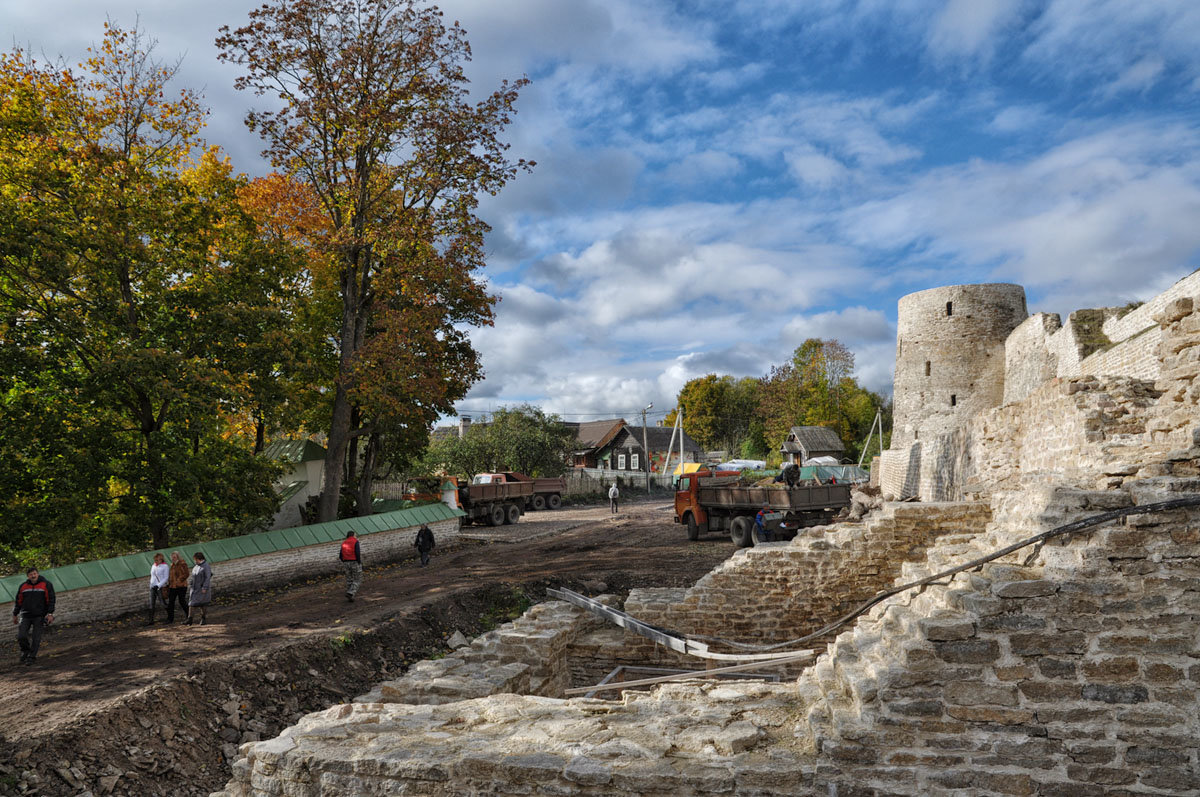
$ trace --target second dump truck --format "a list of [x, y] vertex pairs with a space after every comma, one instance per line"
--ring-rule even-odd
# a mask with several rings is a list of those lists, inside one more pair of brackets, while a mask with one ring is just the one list
[[473, 484], [520, 483], [532, 483], [532, 492], [526, 499], [525, 510], [559, 509], [562, 504], [562, 495], [566, 488], [566, 480], [562, 477], [531, 477], [519, 472], [507, 471], [503, 472], [479, 474], [474, 477]]
[[686, 526], [689, 540], [696, 540], [703, 531], [728, 531], [733, 542], [739, 547], [754, 546], [754, 517], [765, 505], [770, 511], [769, 525], [776, 539], [790, 538], [798, 528], [828, 523], [839, 510], [850, 505], [850, 484], [828, 484], [800, 485], [791, 488], [742, 485], [739, 474], [733, 472], [699, 471], [681, 476], [675, 498], [675, 522]]

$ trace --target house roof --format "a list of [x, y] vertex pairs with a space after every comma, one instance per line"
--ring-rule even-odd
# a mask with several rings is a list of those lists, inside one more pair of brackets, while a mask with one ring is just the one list
[[325, 448], [314, 442], [307, 440], [278, 440], [266, 445], [262, 455], [271, 460], [280, 460], [294, 464], [317, 460], [324, 460], [326, 453]]
[[[666, 451], [671, 445], [673, 428], [664, 426], [650, 426], [646, 427], [627, 425], [623, 428], [628, 432], [629, 437], [636, 443], [637, 447], [641, 449], [643, 438], [643, 429], [645, 429], [646, 444], [650, 451]], [[683, 437], [684, 451], [700, 452], [702, 448], [684, 432]], [[679, 442], [677, 438], [673, 449], [678, 450]]]
[[845, 450], [843, 443], [835, 431], [827, 427], [817, 426], [792, 426], [783, 451], [791, 453], [799, 453], [800, 448], [790, 449], [786, 447], [788, 443], [796, 443], [801, 444], [806, 452], [823, 451], [832, 451], [841, 452]]
[[563, 424], [574, 429], [579, 449], [584, 450], [598, 449], [610, 442], [620, 431], [625, 425], [624, 419], [618, 418], [577, 423], [571, 422]]

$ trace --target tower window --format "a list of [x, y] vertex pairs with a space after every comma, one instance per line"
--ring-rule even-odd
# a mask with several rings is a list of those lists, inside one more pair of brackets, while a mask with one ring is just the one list
[[925, 376], [931, 376], [931, 362], [926, 360], [925, 365]]
[[953, 312], [953, 302], [949, 300], [946, 304], [946, 317], [952, 316]]
[[951, 394], [950, 399], [950, 405], [952, 406], [956, 406], [956, 396], [955, 394]]

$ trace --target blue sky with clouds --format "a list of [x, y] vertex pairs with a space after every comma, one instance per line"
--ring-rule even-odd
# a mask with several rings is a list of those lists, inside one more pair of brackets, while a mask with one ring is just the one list
[[[1200, 4], [1171, 0], [930, 0], [446, 0], [440, 7], [465, 26], [476, 53], [468, 73], [483, 92], [505, 77], [530, 76], [509, 135], [513, 155], [535, 159], [539, 167], [482, 206], [493, 229], [487, 278], [501, 298], [495, 326], [474, 333], [488, 375], [458, 407], [468, 415], [520, 401], [532, 401], [572, 419], [632, 414], [650, 401], [666, 410], [685, 380], [710, 372], [759, 376], [807, 337], [836, 337], [856, 352], [859, 378], [871, 388], [890, 392], [898, 296], [942, 284], [991, 281], [1023, 283], [1032, 309], [1058, 312], [1147, 298], [1196, 268], [1200, 233]], [[260, 145], [241, 125], [250, 97], [232, 90], [236, 69], [216, 62], [212, 41], [220, 24], [240, 25], [253, 3], [225, 0], [200, 3], [112, 1], [105, 3], [0, 1], [3, 39], [74, 59], [99, 35], [105, 15], [126, 26], [138, 18], [166, 56], [185, 54], [180, 80], [202, 89], [213, 112], [207, 135], [249, 173], [261, 173]]]

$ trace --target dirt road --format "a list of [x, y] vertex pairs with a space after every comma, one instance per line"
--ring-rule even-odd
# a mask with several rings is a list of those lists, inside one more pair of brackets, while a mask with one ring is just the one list
[[[468, 616], [484, 598], [469, 599], [496, 587], [523, 589], [536, 601], [549, 585], [565, 585], [589, 591], [624, 592], [634, 586], [681, 586], [693, 583], [735, 550], [727, 538], [715, 536], [690, 544], [662, 500], [627, 504], [616, 518], [610, 517], [607, 505], [528, 514], [517, 524], [494, 533], [475, 528], [458, 545], [437, 550], [429, 567], [421, 569], [413, 559], [366, 568], [358, 599], [352, 604], [344, 600], [341, 578], [325, 577], [248, 595], [226, 596], [210, 608], [207, 626], [142, 626], [142, 616], [97, 624], [54, 628], [44, 640], [39, 663], [32, 668], [18, 666], [15, 641], [0, 665], [0, 753], [13, 752], [21, 766], [59, 771], [69, 760], [38, 761], [38, 748], [57, 748], [60, 758], [69, 739], [87, 738], [107, 712], [129, 711], [130, 701], [148, 689], [168, 683], [220, 681], [222, 689], [235, 690], [238, 672], [254, 672], [272, 661], [293, 669], [284, 674], [300, 711], [318, 708], [320, 689], [326, 689], [325, 704], [332, 704], [386, 672], [390, 677], [441, 635], [479, 622]], [[383, 628], [410, 628], [414, 649], [397, 657], [376, 650], [377, 672], [365, 671], [350, 680], [342, 667], [333, 678], [324, 659], [330, 644], [304, 646], [307, 640], [348, 639]], [[189, 761], [207, 760], [203, 780], [220, 785], [222, 774], [210, 757], [173, 756], [169, 762], [177, 774], [188, 776]], [[76, 787], [57, 792], [50, 786], [68, 787], [73, 776], [68, 772], [41, 782], [38, 793], [79, 793]], [[29, 793], [29, 785], [0, 770], [0, 793]], [[304, 649], [323, 659], [305, 670]], [[397, 631], [387, 638], [390, 645], [404, 644], [405, 632]], [[119, 784], [134, 786], [134, 777], [113, 775]], [[196, 697], [203, 712], [203, 701], [223, 698], [209, 694]], [[103, 752], [90, 756], [103, 764]], [[108, 793], [125, 793], [117, 786]]]

